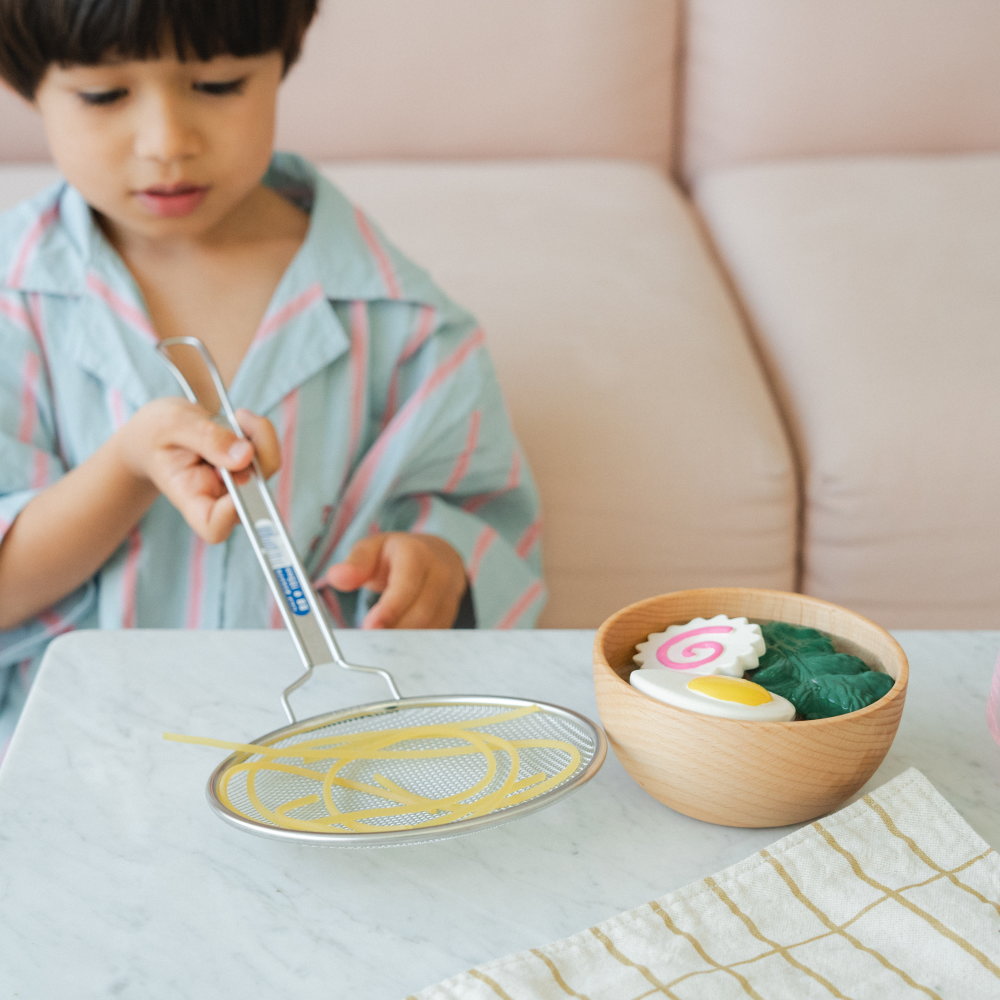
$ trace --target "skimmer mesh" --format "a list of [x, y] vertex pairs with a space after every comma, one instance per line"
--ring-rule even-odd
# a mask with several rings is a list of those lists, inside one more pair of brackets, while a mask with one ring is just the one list
[[237, 753], [215, 779], [215, 793], [226, 808], [244, 818], [275, 827], [327, 833], [397, 831], [437, 826], [502, 811], [548, 794], [572, 781], [589, 765], [598, 747], [593, 731], [569, 715], [537, 705], [510, 707], [472, 701], [423, 703], [324, 719], [266, 742], [267, 751], [260, 754]]

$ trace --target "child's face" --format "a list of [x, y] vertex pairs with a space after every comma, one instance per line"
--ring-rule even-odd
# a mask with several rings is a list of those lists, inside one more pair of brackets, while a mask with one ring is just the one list
[[108, 235], [120, 247], [132, 242], [210, 241], [238, 233], [272, 155], [276, 98], [284, 69], [281, 54], [274, 52], [252, 57], [221, 56], [206, 62], [182, 61], [171, 55], [151, 60], [110, 61], [96, 66], [51, 66], [37, 91], [36, 99], [56, 165], [100, 215]]

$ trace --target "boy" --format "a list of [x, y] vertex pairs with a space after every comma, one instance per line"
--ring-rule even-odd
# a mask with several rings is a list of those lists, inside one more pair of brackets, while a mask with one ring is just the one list
[[[57, 5], [28, 0], [0, 0], [0, 74], [38, 110], [64, 183], [0, 218], [0, 688], [10, 723], [30, 673], [51, 636], [78, 627], [258, 627], [279, 622], [215, 466], [244, 469], [256, 453], [306, 567], [316, 580], [335, 623], [379, 628], [532, 625], [544, 598], [539, 569], [537, 495], [508, 419], [476, 325], [307, 163], [272, 149], [277, 91], [315, 12], [316, 0], [68, 0]], [[184, 333], [204, 340], [227, 382], [249, 442], [212, 423], [204, 411], [182, 399], [155, 347], [159, 339]]]

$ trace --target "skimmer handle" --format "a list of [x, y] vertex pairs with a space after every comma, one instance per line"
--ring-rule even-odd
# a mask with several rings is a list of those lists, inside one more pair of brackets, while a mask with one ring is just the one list
[[[395, 700], [401, 697], [391, 673], [380, 668], [353, 664], [346, 660], [334, 638], [318, 600], [269, 493], [258, 463], [255, 457], [247, 475], [238, 482], [228, 470], [219, 467], [220, 476], [233, 499], [237, 511], [282, 617], [305, 667], [305, 672], [282, 693], [282, 704], [291, 722], [297, 721], [288, 697], [308, 679], [317, 665], [331, 662], [343, 668], [381, 675]], [[239, 437], [244, 437], [220, 374], [206, 346], [195, 337], [173, 337], [160, 341], [158, 349], [189, 400], [204, 407], [215, 421], [228, 427]], [[196, 359], [204, 377], [197, 379], [198, 392], [170, 354], [182, 348], [190, 349], [189, 356]]]

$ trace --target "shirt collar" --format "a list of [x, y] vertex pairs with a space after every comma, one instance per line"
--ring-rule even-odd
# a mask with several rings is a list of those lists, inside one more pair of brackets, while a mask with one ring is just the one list
[[[345, 301], [390, 299], [442, 306], [441, 294], [428, 275], [397, 250], [384, 236], [379, 226], [346, 198], [319, 170], [297, 155], [280, 152], [274, 156], [263, 181], [309, 213], [311, 219], [299, 258], [311, 262], [295, 283], [320, 283], [328, 299]], [[0, 217], [0, 279], [6, 287], [20, 292], [68, 295], [85, 294], [91, 271], [106, 276], [122, 264], [94, 221], [91, 209], [77, 190], [62, 181]]]
[[264, 182], [308, 212], [310, 223], [301, 253], [315, 263], [315, 275], [329, 299], [346, 301], [391, 299], [443, 306], [441, 293], [426, 272], [403, 255], [384, 235], [379, 225], [345, 197], [320, 170], [300, 157], [286, 153], [275, 154]]

